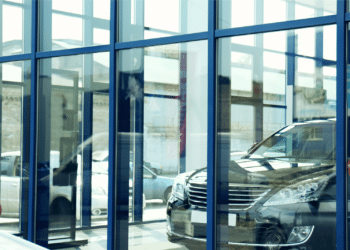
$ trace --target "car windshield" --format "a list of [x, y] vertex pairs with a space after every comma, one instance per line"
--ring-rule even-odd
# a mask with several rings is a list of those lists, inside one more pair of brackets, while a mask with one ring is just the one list
[[324, 123], [310, 122], [306, 123], [295, 124], [286, 127], [269, 137], [251, 151], [243, 158], [251, 158], [282, 159], [291, 162], [297, 161], [298, 162], [306, 162], [334, 164], [335, 162], [335, 123], [328, 122]]

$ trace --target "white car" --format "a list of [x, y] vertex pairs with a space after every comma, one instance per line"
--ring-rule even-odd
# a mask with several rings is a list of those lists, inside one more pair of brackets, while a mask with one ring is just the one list
[[[1, 216], [8, 217], [19, 217], [21, 194], [21, 159], [19, 150], [14, 152], [9, 152], [1, 154], [1, 194], [0, 198], [1, 212]], [[59, 168], [59, 151], [51, 151], [50, 162], [50, 196], [49, 200], [50, 208], [50, 215], [69, 215], [71, 206], [70, 204], [72, 191], [70, 186], [57, 186], [53, 185], [53, 177], [54, 169]], [[107, 214], [108, 200], [108, 162], [106, 167], [100, 163], [93, 164], [92, 169], [92, 184], [91, 213], [96, 216], [100, 215]], [[79, 202], [81, 195], [81, 168], [79, 163], [78, 165], [77, 188], [77, 218], [80, 219], [80, 202]], [[143, 210], [146, 204], [144, 194], [143, 197]], [[77, 158], [78, 162], [81, 162], [81, 158], [79, 154]]]

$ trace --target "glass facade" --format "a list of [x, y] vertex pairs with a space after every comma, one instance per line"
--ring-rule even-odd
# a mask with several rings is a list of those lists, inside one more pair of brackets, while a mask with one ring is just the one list
[[[335, 154], [336, 146], [335, 113], [336, 100], [335, 61], [332, 60], [334, 71], [325, 69], [332, 68], [332, 64], [316, 54], [322, 52], [324, 44], [334, 44], [334, 36], [325, 36], [329, 32], [335, 32], [335, 26], [325, 28], [321, 27], [303, 30], [293, 30], [259, 34], [251, 37], [255, 45], [237, 43], [235, 38], [224, 38], [219, 40], [218, 63], [218, 161], [218, 180], [219, 194], [217, 199], [218, 211], [219, 238], [218, 243], [220, 248], [224, 248], [228, 245], [241, 246], [282, 247], [294, 247], [301, 245], [309, 249], [320, 243], [324, 249], [331, 249], [335, 244], [336, 227]], [[298, 48], [292, 53], [288, 53], [290, 47]], [[335, 58], [335, 48], [329, 48], [334, 54], [329, 56]], [[327, 231], [323, 230], [327, 219]], [[288, 39], [288, 43], [279, 43]], [[309, 39], [303, 38], [307, 33]], [[321, 40], [316, 44], [316, 38]], [[301, 59], [308, 62], [303, 64]], [[226, 53], [231, 50], [231, 54]]]
[[166, 37], [193, 33], [204, 32], [208, 30], [208, 0], [196, 0], [178, 1], [180, 0], [166, 2], [161, 0], [121, 0], [119, 3], [117, 26], [119, 27], [118, 41], [121, 42], [135, 41], [139, 40]]
[[1, 42], [0, 53], [1, 56], [15, 55], [27, 53], [31, 53], [31, 28], [32, 30], [31, 21], [32, 1], [28, 0], [12, 1], [5, 1], [0, 2], [0, 18], [1, 22], [0, 31]]
[[348, 59], [348, 0], [301, 1], [279, 0], [190, 0], [186, 1], [130, 0], [1, 0], [0, 5], [0, 122], [0, 230], [48, 248], [85, 249], [219, 249], [348, 249], [349, 146], [348, 117], [349, 70]]
[[[89, 225], [106, 225], [108, 197], [108, 161], [104, 158], [108, 158], [108, 130], [105, 125], [109, 118], [109, 77], [109, 53], [99, 53], [40, 59], [39, 64], [38, 97], [38, 122], [37, 173], [43, 176], [37, 181], [43, 192], [38, 206], [42, 208], [49, 207], [49, 214], [41, 217], [43, 221], [41, 225], [44, 231], [47, 226], [49, 233], [49, 239], [60, 237], [66, 233], [69, 237], [73, 229]], [[71, 229], [56, 234], [55, 230], [69, 227]]]
[[223, 29], [241, 27], [263, 24], [283, 22], [287, 21], [334, 15], [337, 13], [337, 0], [308, 1], [294, 0], [290, 1], [280, 0], [261, 0], [263, 1], [248, 0], [243, 3], [239, 1], [229, 0], [221, 0], [218, 5], [219, 13], [218, 28]]
[[[174, 199], [172, 193], [177, 197], [184, 199], [181, 187], [182, 181], [177, 174], [200, 169], [206, 169], [207, 137], [207, 64], [207, 41], [201, 41], [118, 51], [118, 59], [119, 97], [122, 101], [118, 103], [118, 151], [118, 165], [130, 167], [129, 186], [130, 193], [129, 204], [129, 247], [140, 246], [139, 234], [141, 229], [145, 233], [153, 233], [160, 230], [165, 231], [165, 223], [156, 224], [148, 229], [147, 227], [135, 228], [134, 223], [162, 220], [167, 220], [166, 206], [169, 199]], [[168, 241], [165, 233], [156, 238], [142, 236], [142, 241], [147, 239], [148, 244]], [[124, 158], [129, 158], [128, 164], [122, 162]], [[173, 185], [180, 186], [173, 190]]]
[[1, 105], [1, 169], [0, 182], [1, 216], [5, 217], [4, 220], [0, 225], [1, 230], [13, 233], [19, 233], [24, 230], [26, 221], [24, 215], [28, 213], [28, 182], [29, 160], [29, 126], [30, 110], [29, 108], [31, 87], [30, 82], [31, 62], [27, 60], [21, 61], [2, 63], [0, 65], [1, 79], [0, 77]]
[[75, 1], [47, 0], [40, 0], [39, 3], [40, 36], [39, 51], [47, 51], [69, 49], [97, 45], [108, 44], [110, 33], [109, 29], [110, 9], [110, 1], [106, 0], [79, 0]]

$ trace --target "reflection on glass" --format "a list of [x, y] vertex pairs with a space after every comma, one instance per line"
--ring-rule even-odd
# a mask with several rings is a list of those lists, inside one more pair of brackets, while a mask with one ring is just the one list
[[[336, 63], [335, 58], [336, 50], [334, 41], [334, 37], [329, 34], [336, 34], [336, 27], [333, 25], [324, 27], [303, 29], [295, 31], [295, 38], [298, 40], [295, 59], [295, 78], [294, 97], [295, 101], [294, 106], [294, 117], [298, 120], [307, 120], [316, 118], [327, 118], [335, 116], [336, 106]], [[309, 34], [312, 34], [311, 39]], [[302, 41], [305, 42], [301, 45]]]
[[52, 9], [55, 10], [60, 11], [77, 14], [82, 14], [83, 12], [83, 1], [86, 1], [84, 0], [76, 0], [73, 2], [69, 0], [52, 0]]
[[[122, 146], [118, 152], [119, 164], [130, 170], [129, 175], [129, 187], [131, 196], [129, 198], [129, 222], [166, 220], [166, 222], [147, 224], [148, 232], [162, 231], [155, 239], [141, 234], [140, 230], [132, 224], [129, 227], [129, 247], [145, 245], [145, 241], [163, 249], [175, 247], [171, 244], [186, 244], [185, 237], [193, 235], [193, 231], [188, 231], [186, 227], [191, 226], [190, 211], [185, 211], [187, 215], [181, 216], [182, 206], [190, 206], [184, 180], [188, 172], [198, 169], [206, 170], [207, 138], [207, 52], [207, 41], [194, 42], [151, 47], [121, 51], [118, 56], [119, 60], [118, 76], [119, 82], [119, 133], [118, 137]], [[179, 233], [184, 238], [176, 238]], [[207, 199], [204, 191], [202, 198]]]
[[285, 21], [309, 18], [332, 15], [336, 15], [336, 0], [310, 1], [294, 0], [290, 1], [284, 0], [262, 0], [258, 1], [250, 0], [243, 1], [245, 2], [229, 0], [221, 0], [218, 5], [219, 15], [219, 28], [222, 29], [247, 26], [269, 23], [281, 22]]
[[31, 1], [25, 0], [23, 4], [22, 1], [1, 1], [0, 6], [0, 35], [2, 38], [2, 45], [0, 48], [0, 56], [4, 56], [13, 55], [19, 54], [30, 53], [31, 49]]
[[254, 142], [254, 135], [250, 132], [255, 128], [253, 127], [254, 121], [254, 107], [248, 106], [249, 105], [231, 104], [231, 110], [230, 114], [231, 120], [230, 122], [231, 126], [231, 132], [236, 136], [231, 136], [230, 141], [231, 148], [230, 149], [230, 156], [231, 160], [239, 159], [246, 154], [246, 149], [250, 147]]
[[[255, 46], [234, 43], [234, 39], [226, 38], [219, 40], [218, 89], [218, 174], [217, 207], [218, 239], [217, 243], [220, 249], [226, 249], [230, 246], [239, 247], [270, 249], [296, 248], [311, 249], [318, 248], [335, 249], [336, 208], [335, 199], [335, 160], [336, 138], [335, 128], [336, 84], [335, 61], [323, 58], [324, 45], [333, 44], [334, 37], [327, 37], [322, 27], [315, 29], [296, 30], [254, 35]], [[249, 52], [251, 59], [245, 61], [251, 62], [251, 80], [245, 84], [251, 86], [250, 95], [246, 94], [245, 86], [241, 86], [235, 83], [246, 79], [234, 73], [247, 68], [246, 64], [236, 64], [237, 60]], [[311, 32], [315, 35], [310, 40], [303, 36]], [[329, 51], [335, 51], [334, 47], [329, 49], [327, 58], [334, 58]], [[327, 28], [326, 34], [333, 32], [334, 25]], [[199, 173], [192, 176], [193, 181], [202, 177]], [[324, 227], [327, 220], [327, 231]]]
[[[28, 197], [28, 182], [27, 178], [29, 157], [28, 148], [29, 139], [28, 134], [30, 113], [28, 108], [24, 106], [29, 104], [30, 86], [30, 61], [19, 61], [17, 62], [0, 64], [0, 68], [1, 76], [0, 80], [1, 106], [1, 140], [0, 149], [1, 153], [0, 170], [0, 182], [1, 186], [0, 199], [1, 210], [0, 211], [0, 230], [13, 233], [19, 233], [25, 230], [27, 225]], [[23, 227], [19, 226], [22, 222]]]
[[[285, 109], [270, 107], [264, 107], [263, 109], [264, 123], [263, 125], [264, 129], [263, 134], [263, 138], [266, 138], [278, 130], [285, 125], [286, 110]], [[253, 144], [249, 145], [250, 146]]]
[[110, 3], [109, 1], [93, 0], [86, 0], [72, 1], [66, 0], [62, 1], [58, 0], [53, 1], [45, 0], [41, 0], [40, 3], [40, 40], [39, 47], [40, 51], [46, 51], [67, 49], [88, 46], [107, 44], [109, 43], [109, 29]]
[[46, 174], [49, 181], [37, 184], [49, 189], [49, 201], [43, 205], [49, 206], [49, 229], [64, 229], [60, 234], [50, 233], [50, 239], [55, 239], [64, 235], [71, 237], [76, 227], [87, 227], [99, 225], [106, 225], [108, 196], [108, 133], [109, 101], [109, 82], [107, 81], [109, 74], [109, 53], [104, 53], [92, 54], [44, 59], [40, 61], [40, 73], [38, 90], [39, 94], [38, 112], [39, 116], [38, 145], [38, 172], [42, 174], [42, 165], [48, 162], [50, 167]]
[[207, 31], [208, 23], [208, 0], [171, 1], [153, 0], [124, 0], [118, 1], [120, 9], [119, 12], [120, 17], [117, 25], [119, 25], [119, 30], [118, 41], [123, 42], [155, 38], [201, 32]]

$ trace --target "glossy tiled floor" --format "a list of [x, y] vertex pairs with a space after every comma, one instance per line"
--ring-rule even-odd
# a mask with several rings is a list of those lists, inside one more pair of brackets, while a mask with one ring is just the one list
[[[158, 223], [152, 223], [141, 225], [133, 225], [129, 227], [129, 249], [134, 250], [163, 250], [167, 249], [172, 250], [187, 250], [187, 248], [180, 245], [171, 243], [167, 241], [166, 231], [165, 226], [165, 222]], [[77, 239], [89, 239], [88, 245], [78, 247], [66, 248], [64, 249], [69, 250], [103, 250], [107, 249], [107, 232], [105, 228], [101, 229], [98, 229], [82, 231], [77, 231]]]

